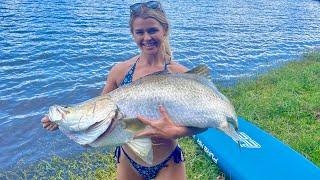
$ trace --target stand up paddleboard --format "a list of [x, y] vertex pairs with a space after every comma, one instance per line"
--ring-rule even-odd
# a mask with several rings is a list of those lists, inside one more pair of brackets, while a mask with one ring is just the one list
[[194, 136], [197, 142], [225, 174], [225, 175], [231, 179], [258, 180], [291, 179], [289, 180], [298, 179], [312, 180], [310, 179], [320, 180], [320, 168], [285, 144], [281, 142], [274, 137], [252, 124], [242, 118], [238, 118], [238, 121], [240, 130], [239, 134], [243, 142], [240, 144], [241, 148], [239, 147], [238, 143], [234, 141], [229, 137], [225, 135], [221, 132], [215, 129], [210, 129], [200, 134]]

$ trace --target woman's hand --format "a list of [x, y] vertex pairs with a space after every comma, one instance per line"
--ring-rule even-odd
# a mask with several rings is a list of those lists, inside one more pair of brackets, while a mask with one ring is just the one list
[[55, 123], [51, 121], [50, 120], [48, 116], [46, 116], [42, 118], [41, 121], [41, 122], [43, 126], [43, 128], [45, 128], [50, 131], [53, 131], [58, 129], [58, 125]]
[[159, 106], [160, 118], [161, 119], [156, 120], [152, 120], [148, 118], [139, 115], [139, 116], [136, 117], [143, 123], [150, 126], [151, 128], [141, 131], [136, 134], [135, 133], [135, 138], [146, 137], [154, 137], [170, 139], [174, 139], [178, 138], [182, 135], [181, 132], [182, 132], [187, 128], [182, 126], [178, 126], [172, 121], [167, 112], [163, 106]]

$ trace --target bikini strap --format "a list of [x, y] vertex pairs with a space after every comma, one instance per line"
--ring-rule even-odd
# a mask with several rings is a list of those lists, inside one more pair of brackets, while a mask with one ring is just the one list
[[131, 80], [134, 73], [136, 66], [137, 62], [140, 60], [140, 56], [139, 56], [133, 65], [130, 69], [128, 73], [130, 73], [131, 78]]
[[184, 157], [183, 152], [179, 146], [178, 144], [177, 146], [173, 152], [172, 153], [173, 158], [175, 163], [177, 164], [181, 162], [184, 162], [185, 161]]
[[165, 62], [164, 71], [167, 71], [168, 69], [168, 67], [167, 67], [171, 62], [171, 56], [170, 59], [168, 62]]
[[132, 82], [133, 76], [136, 66], [136, 65], [140, 58], [140, 56], [139, 56], [136, 61], [131, 67], [120, 84], [120, 86], [122, 86], [126, 84], [128, 84]]
[[117, 146], [115, 150], [114, 158], [116, 159], [117, 163], [120, 163], [119, 158], [120, 160], [121, 151], [121, 147], [119, 146]]
[[137, 63], [140, 59], [140, 55], [135, 62], [132, 68], [135, 69]]

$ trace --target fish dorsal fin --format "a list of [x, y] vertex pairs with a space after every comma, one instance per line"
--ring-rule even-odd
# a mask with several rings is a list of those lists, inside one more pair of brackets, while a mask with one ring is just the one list
[[210, 70], [208, 66], [204, 64], [201, 64], [192, 69], [186, 72], [187, 73], [191, 74], [195, 74], [206, 77], [206, 78], [211, 79], [210, 74]]
[[148, 75], [148, 76], [151, 75], [163, 75], [170, 74], [170, 72], [166, 69], [164, 70], [155, 72]]

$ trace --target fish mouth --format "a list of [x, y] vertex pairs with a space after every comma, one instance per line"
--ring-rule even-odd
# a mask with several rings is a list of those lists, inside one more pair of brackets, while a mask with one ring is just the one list
[[65, 119], [65, 114], [61, 106], [55, 105], [54, 105], [50, 107], [49, 110], [48, 116], [50, 120], [50, 121], [54, 122], [61, 121], [64, 119]]

